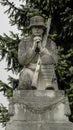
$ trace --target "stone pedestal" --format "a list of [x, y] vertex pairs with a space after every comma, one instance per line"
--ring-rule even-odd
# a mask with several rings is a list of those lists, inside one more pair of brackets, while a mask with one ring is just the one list
[[[72, 130], [73, 128], [73, 127], [72, 123], [56, 123], [50, 122], [52, 123], [45, 122], [39, 123], [41, 122], [36, 122], [30, 123], [32, 122], [29, 123], [17, 121], [14, 121], [11, 126], [9, 123], [8, 130]], [[10, 128], [9, 129], [9, 127], [10, 127]]]
[[13, 96], [10, 100], [9, 108], [9, 112], [11, 116], [10, 120], [7, 124], [6, 126], [6, 130], [73, 130], [73, 125], [72, 123], [68, 121], [68, 115], [70, 114], [70, 110], [67, 98], [64, 96], [64, 92], [59, 90], [60, 91], [48, 90], [38, 90], [40, 91], [34, 90], [15, 90]]

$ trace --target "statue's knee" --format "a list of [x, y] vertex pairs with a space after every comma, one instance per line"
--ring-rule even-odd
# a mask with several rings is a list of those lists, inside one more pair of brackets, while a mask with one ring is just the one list
[[32, 82], [33, 72], [31, 70], [27, 69], [23, 69], [20, 73], [19, 80], [19, 87], [17, 88], [28, 89], [32, 89], [31, 86]]
[[19, 80], [19, 87], [17, 88], [24, 89], [30, 89], [30, 88], [32, 81], [30, 75], [27, 73], [23, 74], [21, 74]]

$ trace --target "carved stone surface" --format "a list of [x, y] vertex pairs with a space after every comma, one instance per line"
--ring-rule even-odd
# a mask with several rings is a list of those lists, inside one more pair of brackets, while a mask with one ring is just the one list
[[51, 40], [46, 37], [47, 33], [45, 33], [46, 31], [46, 25], [45, 25], [43, 17], [39, 16], [34, 16], [32, 19], [31, 17], [29, 29], [31, 29], [31, 35], [23, 38], [20, 43], [19, 45], [18, 54], [18, 58], [20, 63], [23, 67], [23, 68], [20, 73], [19, 81], [19, 85], [17, 89], [13, 91], [13, 96], [9, 101], [9, 108], [10, 120], [7, 124], [6, 126], [6, 130], [73, 130], [73, 124], [70, 122], [69, 121], [68, 117], [71, 113], [70, 114], [70, 109], [68, 99], [69, 98], [65, 97], [64, 91], [58, 89], [57, 81], [55, 73], [55, 64], [57, 63], [57, 59], [56, 44]]
[[68, 122], [70, 123], [66, 122], [68, 123], [62, 123], [64, 122], [60, 123], [56, 123], [52, 122], [51, 123], [45, 122], [38, 122], [40, 123], [33, 121], [35, 122], [28, 122], [14, 121], [16, 122], [12, 122], [12, 125], [10, 129], [10, 123], [8, 124], [7, 129], [8, 130], [32, 130], [33, 127], [33, 130], [73, 130], [73, 126], [72, 123]]
[[[46, 37], [48, 37], [46, 33], [46, 31], [49, 31], [46, 28], [43, 17], [39, 16], [34, 16], [34, 17], [30, 19], [30, 25], [29, 27], [31, 31], [31, 35], [23, 38], [20, 43], [19, 45], [18, 52], [18, 57], [19, 63], [23, 66], [23, 70], [20, 72], [19, 83], [18, 89], [22, 89], [27, 90], [34, 89], [43, 90], [52, 88], [57, 90], [58, 89], [56, 76], [55, 73], [55, 66], [57, 62], [57, 48], [55, 43], [51, 40]], [[49, 24], [48, 22], [48, 26], [50, 26]]]
[[[68, 121], [68, 119], [65, 114], [66, 114], [65, 108], [66, 106], [66, 98], [65, 98], [63, 93], [59, 91], [60, 92], [55, 92], [54, 90], [38, 91], [34, 90], [36, 91], [28, 90], [30, 91], [26, 90], [27, 91], [23, 90], [25, 91], [21, 90], [23, 91], [17, 91], [14, 93], [14, 97], [12, 99], [11, 97], [10, 104], [14, 104], [14, 112], [15, 110], [14, 114], [15, 113], [19, 111], [24, 111], [22, 112], [21, 113], [24, 113], [24, 119], [25, 117], [27, 121], [27, 116], [30, 121], [31, 119], [31, 117], [34, 122], [34, 118], [35, 116], [35, 119], [40, 121], [39, 118], [39, 114], [42, 121], [43, 118], [45, 122], [46, 119], [48, 121], [49, 119], [49, 121], [53, 120], [58, 121], [62, 120], [63, 121]], [[69, 103], [67, 108], [66, 108], [69, 116], [70, 112]], [[35, 115], [32, 117], [31, 116], [31, 115]], [[18, 113], [21, 115], [20, 112]], [[26, 116], [25, 114], [26, 112]], [[52, 113], [52, 117], [51, 115]], [[29, 116], [30, 114], [30, 118]], [[16, 117], [16, 114], [15, 115]], [[45, 119], [44, 118], [45, 116]]]
[[[11, 118], [11, 120], [7, 123], [6, 130], [33, 130], [31, 129], [40, 130], [48, 130], [46, 129], [53, 130], [68, 130], [72, 130], [72, 126], [73, 126], [68, 120], [68, 118], [66, 114], [66, 108], [69, 116], [70, 112], [70, 110], [67, 98], [64, 96], [64, 92], [59, 90], [60, 91], [48, 90], [19, 90], [17, 91], [18, 90], [14, 91], [13, 98], [10, 99], [10, 104], [13, 104], [14, 110], [14, 114]], [[67, 105], [67, 109], [66, 107]]]

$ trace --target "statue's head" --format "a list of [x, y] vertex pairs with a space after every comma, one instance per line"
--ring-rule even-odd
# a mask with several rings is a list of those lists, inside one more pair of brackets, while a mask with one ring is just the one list
[[44, 18], [41, 16], [34, 16], [30, 18], [30, 22], [29, 29], [31, 29], [32, 33], [34, 36], [38, 36], [42, 35], [44, 31], [46, 28], [45, 21], [44, 23]]

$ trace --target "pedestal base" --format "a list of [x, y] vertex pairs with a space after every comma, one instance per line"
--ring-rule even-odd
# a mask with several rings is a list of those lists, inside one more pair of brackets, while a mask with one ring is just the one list
[[66, 97], [64, 96], [64, 92], [60, 91], [49, 90], [41, 91], [34, 90], [32, 91], [20, 90], [16, 91], [18, 90], [14, 91], [14, 95], [13, 96], [10, 100], [9, 109], [9, 113], [12, 114], [13, 114], [10, 119], [6, 126], [6, 130], [73, 130], [73, 125], [72, 123], [68, 121], [68, 118], [66, 114], [69, 114], [70, 111], [68, 101]]
[[17, 121], [13, 121], [15, 122], [10, 123], [12, 124], [8, 123], [6, 130], [73, 130], [73, 124], [69, 122], [63, 123], [56, 123], [50, 122], [52, 123], [44, 122], [34, 122], [36, 121], [32, 122], [27, 122]]

